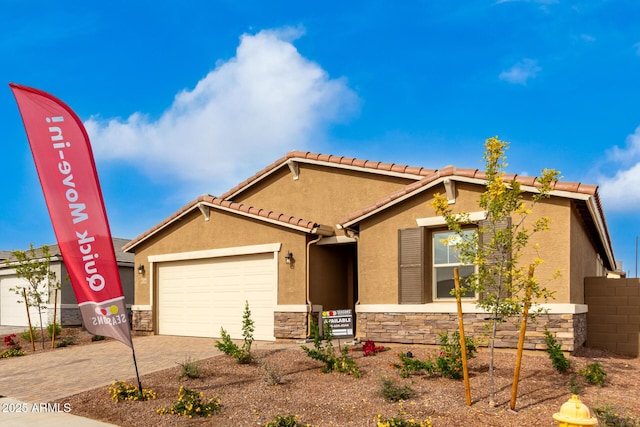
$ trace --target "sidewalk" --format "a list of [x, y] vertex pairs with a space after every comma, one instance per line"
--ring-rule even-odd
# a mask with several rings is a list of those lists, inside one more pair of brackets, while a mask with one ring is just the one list
[[[0, 426], [62, 426], [66, 427], [87, 426], [109, 426], [107, 424], [72, 415], [74, 408], [56, 407], [46, 403], [99, 387], [106, 387], [114, 381], [135, 378], [135, 371], [131, 348], [117, 341], [106, 341], [81, 346], [61, 348], [54, 351], [0, 360]], [[149, 336], [145, 337], [134, 337], [134, 345], [140, 376], [175, 366], [189, 357], [193, 359], [205, 359], [221, 354], [215, 347], [215, 339], [209, 338], [177, 337], [171, 336]]]

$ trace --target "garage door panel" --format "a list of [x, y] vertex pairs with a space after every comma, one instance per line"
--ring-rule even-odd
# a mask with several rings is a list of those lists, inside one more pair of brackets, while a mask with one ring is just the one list
[[[27, 282], [23, 279], [13, 276], [0, 277], [0, 325], [7, 326], [21, 326], [28, 327], [28, 320], [26, 308], [23, 297], [10, 289], [15, 288], [20, 288], [28, 286]], [[30, 306], [29, 313], [33, 326], [39, 326], [40, 320], [37, 308]], [[43, 299], [46, 300], [46, 290], [42, 286], [42, 290]], [[43, 319], [46, 323], [46, 314], [44, 314]]]
[[256, 326], [254, 334], [256, 339], [273, 339], [273, 321], [277, 283], [276, 266], [273, 253], [265, 253], [252, 255], [172, 262], [160, 264], [158, 270], [158, 323], [160, 334], [203, 336], [208, 337], [219, 337], [221, 326], [234, 338], [242, 338], [242, 317], [247, 300]]

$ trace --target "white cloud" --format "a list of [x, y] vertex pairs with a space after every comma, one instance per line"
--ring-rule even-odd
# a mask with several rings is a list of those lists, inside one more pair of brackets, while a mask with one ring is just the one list
[[358, 97], [348, 87], [345, 79], [333, 79], [317, 64], [301, 56], [291, 42], [302, 34], [300, 30], [288, 28], [276, 31], [262, 31], [258, 34], [242, 36], [234, 58], [220, 64], [193, 87], [177, 94], [172, 105], [156, 120], [150, 120], [144, 113], [136, 112], [126, 120], [91, 118], [85, 123], [96, 153], [103, 159], [130, 161], [142, 166], [150, 176], [170, 176], [174, 179], [207, 185], [210, 189], [229, 188], [292, 149], [305, 149], [321, 137], [328, 125], [343, 120], [358, 109]]
[[601, 177], [599, 181], [600, 193], [603, 200], [608, 210], [623, 211], [637, 210], [640, 206], [640, 191], [636, 191], [640, 186], [640, 126], [636, 128], [634, 134], [628, 136], [626, 140], [626, 147], [622, 149], [616, 146], [607, 153], [607, 159], [619, 165], [619, 169], [613, 177]]
[[579, 35], [581, 36], [580, 37], [583, 41], [588, 42], [592, 42], [596, 41], [596, 38], [594, 36], [584, 33]]
[[541, 71], [541, 69], [538, 65], [536, 60], [528, 59], [526, 58], [517, 63], [507, 71], [500, 72], [499, 78], [510, 83], [525, 85], [528, 80], [536, 77], [537, 73]]

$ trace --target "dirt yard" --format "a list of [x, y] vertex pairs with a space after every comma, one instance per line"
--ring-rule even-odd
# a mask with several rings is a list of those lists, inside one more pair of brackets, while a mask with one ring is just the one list
[[[591, 408], [608, 404], [618, 405], [618, 412], [638, 416], [640, 412], [640, 361], [597, 350], [583, 349], [568, 357], [572, 365], [570, 373], [560, 374], [554, 370], [547, 354], [543, 352], [525, 352], [521, 371], [516, 412], [508, 410], [515, 360], [515, 351], [497, 352], [495, 373], [496, 407], [489, 406], [489, 359], [487, 350], [483, 349], [470, 362], [471, 407], [466, 405], [464, 383], [460, 380], [445, 379], [437, 376], [418, 375], [403, 379], [392, 365], [399, 362], [398, 353], [410, 351], [421, 360], [438, 357], [438, 348], [412, 345], [389, 345], [390, 350], [365, 358], [359, 346], [354, 347], [351, 354], [356, 360], [362, 375], [359, 379], [339, 373], [321, 373], [322, 364], [308, 358], [298, 345], [282, 350], [261, 350], [259, 343], [254, 345], [254, 355], [261, 361], [244, 366], [227, 356], [219, 356], [200, 362], [201, 377], [197, 379], [179, 378], [182, 370], [177, 361], [176, 367], [141, 377], [143, 386], [157, 392], [157, 399], [143, 402], [122, 401], [117, 404], [111, 400], [107, 386], [60, 400], [71, 405], [72, 413], [122, 426], [168, 426], [183, 425], [260, 426], [272, 421], [276, 415], [297, 415], [300, 423], [316, 426], [375, 426], [374, 418], [378, 413], [385, 417], [401, 416], [406, 419], [422, 420], [430, 419], [434, 427], [455, 426], [556, 426], [552, 416], [571, 397], [570, 384], [573, 375], [581, 388], [580, 399]], [[221, 399], [222, 411], [208, 419], [188, 419], [174, 415], [158, 415], [156, 409], [173, 406], [180, 386], [203, 392], [206, 398], [217, 397]], [[386, 378], [393, 380], [396, 384], [409, 386], [415, 393], [411, 399], [395, 403], [386, 402], [381, 395], [381, 381]], [[578, 372], [582, 367], [595, 362], [600, 363], [608, 375], [604, 388], [586, 384]], [[75, 345], [89, 344], [91, 339], [79, 333]], [[280, 384], [269, 385], [266, 379], [280, 377]]]

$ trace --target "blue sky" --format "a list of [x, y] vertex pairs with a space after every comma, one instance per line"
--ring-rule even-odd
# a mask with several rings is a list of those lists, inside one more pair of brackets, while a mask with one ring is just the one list
[[598, 184], [616, 256], [631, 276], [636, 276], [636, 238], [640, 233], [640, 87], [640, 3], [636, 0], [519, 0], [322, 2], [186, 1], [43, 2], [27, 0], [5, 0], [0, 3], [0, 80], [6, 83], [0, 94], [3, 158], [0, 217], [0, 249], [11, 250], [56, 243], [16, 103], [6, 82], [13, 82], [42, 89], [62, 99], [82, 118], [90, 134], [113, 236], [127, 238], [136, 237], [203, 193], [218, 195], [293, 149], [435, 168], [453, 164], [462, 167], [482, 168], [483, 141], [494, 135], [510, 142], [508, 172], [537, 176], [543, 167], [560, 170], [564, 180]]

